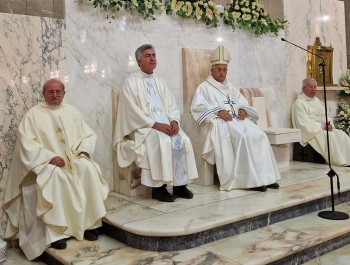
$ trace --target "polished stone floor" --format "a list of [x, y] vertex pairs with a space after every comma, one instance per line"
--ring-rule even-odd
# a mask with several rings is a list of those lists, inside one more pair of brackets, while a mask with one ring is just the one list
[[[292, 206], [302, 201], [306, 202], [329, 193], [329, 178], [325, 175], [328, 171], [328, 165], [292, 162], [289, 171], [282, 174], [282, 179], [279, 183], [281, 187], [279, 190], [269, 190], [263, 193], [246, 190], [220, 191], [217, 186], [204, 187], [195, 185], [189, 185], [195, 196], [192, 200], [179, 199], [173, 203], [163, 203], [153, 200], [147, 195], [132, 198], [112, 193], [106, 202], [107, 214], [106, 221], [122, 229], [142, 234], [165, 235], [190, 234], [219, 225], [268, 212]], [[280, 259], [286, 256], [319, 244], [350, 232], [350, 220], [332, 221], [319, 218], [316, 213], [310, 213], [232, 237], [223, 239], [191, 249], [171, 252], [157, 252], [141, 250], [129, 247], [122, 243], [105, 235], [101, 235], [99, 240], [95, 242], [68, 240], [68, 248], [64, 250], [47, 249], [47, 252], [63, 264], [81, 265], [94, 264], [131, 264], [135, 265], [148, 264], [152, 265], [183, 264], [213, 265], [226, 264], [266, 264]], [[307, 264], [345, 264], [349, 258], [346, 254], [347, 250], [338, 249]], [[5, 264], [44, 264], [39, 261], [35, 263], [26, 263], [19, 249], [9, 249], [8, 260]], [[340, 177], [342, 190], [350, 190], [350, 168], [342, 168], [334, 167]], [[343, 204], [336, 207], [336, 210], [350, 213], [350, 206]], [[335, 259], [337, 263], [326, 263]]]

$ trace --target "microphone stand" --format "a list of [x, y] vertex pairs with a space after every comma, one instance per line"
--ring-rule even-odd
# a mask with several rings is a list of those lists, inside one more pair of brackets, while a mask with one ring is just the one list
[[[334, 199], [333, 182], [333, 178], [336, 174], [337, 177], [338, 183], [338, 193], [340, 197], [340, 190], [339, 177], [337, 173], [332, 169], [330, 159], [329, 133], [328, 129], [327, 127], [326, 134], [327, 144], [328, 164], [330, 171], [326, 174], [329, 176], [330, 180], [331, 193], [332, 211], [322, 211], [318, 213], [318, 216], [325, 219], [336, 220], [342, 220], [349, 219], [349, 215], [346, 213], [341, 212], [337, 211], [334, 210]], [[295, 44], [290, 42], [283, 38], [281, 38], [281, 41], [284, 41], [297, 47], [308, 52], [309, 53], [314, 55], [322, 60], [320, 64], [318, 65], [322, 67], [323, 84], [324, 98], [325, 108], [326, 122], [326, 126], [328, 126], [327, 102], [326, 97], [325, 76], [325, 63], [323, 58], [317, 54], [316, 54], [305, 49]]]

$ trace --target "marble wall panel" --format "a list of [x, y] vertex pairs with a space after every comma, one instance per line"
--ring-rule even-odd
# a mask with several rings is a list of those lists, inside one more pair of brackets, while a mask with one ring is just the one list
[[25, 14], [32, 16], [52, 17], [53, 17], [54, 12], [53, 11], [54, 1], [52, 0], [27, 0], [27, 13]]
[[[321, 43], [327, 46], [332, 45], [334, 49], [333, 58], [333, 83], [338, 84], [338, 80], [346, 69], [346, 48], [345, 27], [344, 2], [336, 0], [307, 0], [309, 1], [299, 0], [292, 1], [284, 0], [284, 6], [285, 16], [289, 23], [286, 33], [286, 39], [302, 47], [307, 48], [307, 45], [312, 45], [316, 37], [320, 37]], [[290, 119], [290, 114], [291, 106], [295, 99], [297, 94], [301, 92], [301, 82], [306, 76], [307, 53], [300, 49], [285, 42], [286, 58], [287, 99], [288, 113], [287, 117]], [[329, 111], [329, 116], [334, 118], [337, 101], [336, 92], [331, 92], [335, 95], [329, 98], [329, 106], [333, 106]], [[321, 86], [324, 84], [318, 84]]]
[[345, 16], [346, 34], [347, 52], [347, 68], [350, 69], [350, 2], [348, 1], [344, 1]]
[[24, 14], [26, 14], [26, 0], [14, 0], [10, 1], [0, 0], [0, 12], [5, 13]]
[[53, 7], [54, 18], [60, 18], [64, 19], [65, 17], [65, 0], [54, 0]]
[[[0, 13], [0, 86], [2, 93], [0, 93], [0, 188], [0, 207], [2, 206], [3, 192], [5, 187], [12, 153], [16, 139], [17, 129], [20, 121], [27, 110], [42, 100], [41, 90], [45, 80], [54, 77], [63, 79], [65, 75], [65, 51], [66, 47], [65, 36], [65, 21], [58, 19], [52, 19]], [[6, 220], [3, 212], [0, 213], [0, 236], [2, 235]]]
[[254, 37], [254, 35], [243, 31], [239, 31], [238, 58], [240, 65], [239, 69], [240, 83], [240, 87], [245, 88], [266, 88], [269, 92], [272, 127], [288, 127], [288, 113], [286, 108], [287, 96], [287, 89], [285, 77], [286, 76], [285, 61], [285, 53], [283, 44], [280, 40], [280, 38], [285, 36], [283, 30], [278, 37], [271, 37], [271, 35], [265, 35], [258, 38]]
[[37, 16], [41, 17], [64, 18], [65, 14], [64, 8], [65, 4], [65, 0], [0, 0], [0, 13], [6, 13], [26, 15]]
[[[67, 67], [69, 75], [69, 81], [67, 85], [70, 91], [66, 98], [73, 102], [84, 115], [98, 135], [95, 160], [101, 165], [106, 179], [112, 185], [112, 153], [111, 149], [112, 141], [110, 88], [121, 87], [125, 78], [138, 68], [134, 58], [134, 52], [138, 46], [147, 43], [152, 43], [156, 48], [158, 63], [155, 73], [164, 78], [173, 94], [179, 107], [183, 110], [182, 48], [213, 50], [219, 45], [224, 45], [229, 51], [232, 58], [229, 68], [228, 78], [236, 87], [247, 86], [264, 87], [271, 90], [272, 102], [276, 102], [286, 94], [281, 88], [285, 87], [285, 77], [284, 47], [276, 37], [269, 35], [257, 38], [252, 34], [239, 30], [233, 33], [229, 27], [222, 25], [216, 29], [206, 28], [203, 23], [190, 20], [184, 20], [174, 16], [156, 15], [156, 21], [146, 21], [138, 16], [134, 16], [124, 12], [118, 13], [116, 19], [109, 23], [103, 11], [93, 9], [90, 3], [85, 2], [81, 3], [66, 1], [67, 37]], [[278, 117], [276, 113], [274, 121], [276, 125], [283, 124], [284, 116]], [[282, 103], [274, 104], [278, 107], [273, 113], [285, 112]], [[274, 56], [278, 52], [282, 52], [281, 56]], [[272, 74], [276, 69], [277, 73]]]

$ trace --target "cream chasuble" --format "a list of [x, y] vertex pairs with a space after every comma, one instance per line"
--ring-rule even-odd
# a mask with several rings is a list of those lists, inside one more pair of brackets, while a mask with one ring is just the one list
[[[274, 183], [281, 178], [277, 166], [269, 141], [266, 135], [255, 123], [258, 118], [256, 110], [248, 105], [247, 101], [233, 85], [226, 80], [222, 83], [217, 82], [212, 76], [209, 76], [206, 81], [200, 84], [195, 92], [191, 107], [191, 113], [200, 126], [211, 122], [211, 127], [204, 146], [202, 154], [202, 158], [211, 164], [216, 164], [218, 174], [221, 186], [220, 190], [229, 190], [237, 188], [248, 188], [257, 187]], [[217, 115], [220, 110], [229, 110], [234, 119], [230, 122], [226, 122], [218, 117]], [[246, 113], [246, 117], [242, 122], [237, 118], [239, 109], [244, 109]]]
[[[293, 127], [301, 130], [302, 136], [302, 141], [299, 143], [303, 146], [309, 144], [328, 161], [326, 131], [321, 127], [325, 122], [325, 112], [324, 107], [320, 100], [316, 97], [310, 98], [303, 93], [298, 95], [297, 100], [293, 103], [292, 114], [292, 121]], [[331, 164], [339, 166], [350, 165], [350, 137], [344, 132], [334, 128], [329, 134]], [[328, 119], [334, 127], [332, 120], [328, 118]]]
[[170, 183], [176, 186], [186, 185], [190, 180], [198, 177], [191, 142], [185, 133], [180, 129], [177, 135], [169, 136], [159, 131], [151, 129], [155, 122], [169, 124], [173, 120], [177, 121], [179, 125], [180, 113], [177, 107], [173, 96], [162, 79], [154, 75], [147, 75], [141, 71], [137, 71], [129, 76], [124, 83], [119, 100], [116, 127], [116, 131], [113, 146], [118, 155], [118, 162], [121, 167], [128, 167], [134, 160], [138, 166], [142, 168], [141, 177], [142, 184], [153, 187], [158, 187], [165, 183]]
[[[44, 103], [40, 103], [29, 110], [24, 116], [19, 126], [17, 142], [13, 154], [4, 200], [3, 208], [9, 218], [5, 234], [5, 238], [19, 238], [20, 246], [29, 260], [33, 259], [41, 255], [50, 244], [60, 239], [72, 236], [79, 240], [83, 239], [84, 231], [101, 225], [101, 219], [106, 213], [103, 201], [107, 198], [109, 189], [101, 174], [99, 166], [86, 156], [82, 155], [78, 156], [79, 152], [85, 152], [92, 156], [95, 146], [96, 136], [83, 120], [79, 112], [70, 105], [66, 104], [53, 108]], [[65, 160], [65, 167], [57, 167], [48, 163], [57, 155]]]

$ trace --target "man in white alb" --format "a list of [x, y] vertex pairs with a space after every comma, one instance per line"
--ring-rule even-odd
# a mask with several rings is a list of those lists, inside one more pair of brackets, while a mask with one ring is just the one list
[[191, 107], [191, 113], [200, 126], [211, 122], [211, 127], [204, 146], [202, 154], [202, 158], [211, 164], [216, 164], [217, 172], [219, 177], [221, 190], [228, 190], [242, 188], [248, 188], [259, 191], [266, 191], [267, 187], [276, 189], [280, 186], [275, 182], [280, 179], [280, 176], [274, 156], [273, 152], [266, 134], [255, 124], [258, 119], [258, 114], [256, 110], [248, 105], [247, 101], [233, 85], [227, 81], [226, 77], [227, 73], [227, 66], [230, 60], [230, 56], [227, 50], [223, 46], [219, 46], [209, 57], [212, 67], [210, 76], [203, 82], [198, 87], [195, 92]]
[[326, 134], [327, 129], [329, 133], [330, 152], [331, 164], [339, 166], [346, 166], [350, 165], [350, 139], [348, 135], [341, 130], [334, 129], [332, 121], [328, 117], [328, 124], [326, 124], [324, 105], [320, 101], [315, 95], [317, 90], [317, 83], [315, 79], [311, 78], [307, 78], [302, 81], [302, 93], [298, 95], [296, 100], [293, 104], [292, 113], [292, 119], [293, 127], [301, 130], [302, 138], [301, 145], [305, 146], [309, 144], [319, 153], [328, 161]]
[[[134, 53], [140, 69], [133, 73], [125, 80], [119, 99], [115, 137], [113, 146], [117, 153], [119, 167], [128, 167], [134, 160], [141, 169], [141, 183], [146, 186], [152, 187], [152, 198], [166, 202], [174, 202], [175, 196], [190, 199], [194, 196], [186, 186], [190, 180], [198, 177], [191, 143], [188, 137], [180, 128], [180, 112], [171, 93], [163, 79], [157, 76], [153, 72], [157, 64], [155, 50], [151, 44], [141, 45]], [[173, 184], [173, 196], [167, 191], [166, 184]]]
[[104, 204], [109, 192], [108, 185], [103, 178], [99, 166], [91, 159], [95, 147], [96, 135], [83, 120], [81, 115], [75, 108], [62, 102], [65, 94], [65, 87], [59, 80], [51, 79], [43, 87], [44, 102], [38, 104], [27, 111], [19, 125], [16, 145], [13, 154], [4, 199], [3, 209], [9, 218], [5, 235], [8, 239], [19, 238], [19, 244], [28, 259], [31, 260], [41, 255], [50, 244], [52, 248], [61, 249], [66, 248], [65, 238], [74, 237], [79, 240], [97, 240], [98, 236], [96, 228], [102, 226], [102, 218], [106, 213]]

